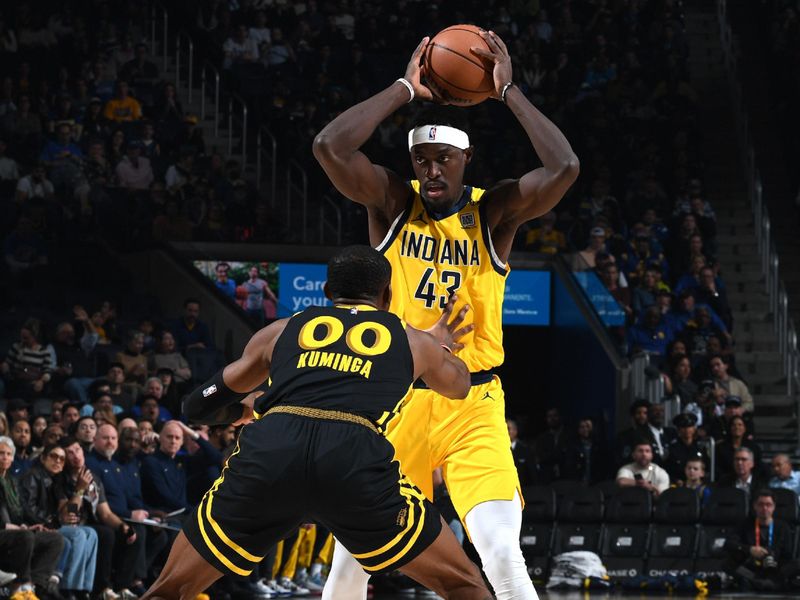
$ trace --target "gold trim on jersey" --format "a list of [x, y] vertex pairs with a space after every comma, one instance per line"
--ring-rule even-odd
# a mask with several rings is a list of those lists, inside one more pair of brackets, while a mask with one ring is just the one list
[[282, 405], [271, 408], [264, 413], [264, 416], [275, 413], [280, 413], [291, 414], [310, 418], [341, 421], [353, 423], [361, 425], [371, 430], [377, 434], [379, 432], [375, 424], [364, 417], [343, 411], [320, 409], [309, 407], [290, 406]]

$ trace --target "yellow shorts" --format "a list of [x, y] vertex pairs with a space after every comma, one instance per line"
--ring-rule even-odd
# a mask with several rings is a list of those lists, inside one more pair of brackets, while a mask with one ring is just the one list
[[522, 498], [516, 467], [514, 463], [506, 424], [504, 395], [500, 379], [495, 375], [490, 382], [472, 387], [468, 396], [462, 400], [447, 399], [429, 389], [414, 389], [407, 395], [399, 415], [389, 422], [386, 435], [395, 448], [395, 457], [400, 462], [402, 471], [431, 501], [433, 494], [432, 471], [442, 466], [443, 475], [454, 506], [462, 521], [474, 506], [489, 500], [512, 500], [516, 490]]

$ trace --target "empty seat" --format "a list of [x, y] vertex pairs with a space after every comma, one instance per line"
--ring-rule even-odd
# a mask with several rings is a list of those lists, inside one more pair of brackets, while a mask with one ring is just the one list
[[525, 507], [523, 511], [520, 543], [530, 577], [535, 582], [543, 583], [547, 580], [556, 511], [556, 496], [554, 490], [548, 486], [530, 486], [523, 489], [523, 496], [525, 500]]
[[793, 490], [782, 488], [772, 488], [775, 499], [776, 508], [774, 514], [774, 518], [785, 521], [791, 528], [793, 556], [797, 557], [800, 550], [800, 506], [798, 506], [798, 496]]
[[603, 495], [598, 489], [582, 487], [571, 493], [567, 493], [558, 501], [557, 514], [558, 521], [553, 548], [554, 555], [565, 552], [583, 550], [598, 553], [600, 544], [601, 525], [603, 516]]
[[694, 570], [702, 576], [723, 575], [727, 555], [724, 549], [725, 542], [732, 533], [736, 532], [741, 522], [748, 515], [747, 497], [744, 491], [733, 488], [713, 488], [706, 504], [702, 509], [701, 522], [698, 533], [697, 553]]
[[613, 497], [607, 500], [604, 526], [602, 531], [600, 556], [608, 571], [609, 576], [617, 580], [622, 580], [641, 576], [644, 572], [644, 563], [649, 541], [649, 523], [652, 511], [652, 494], [643, 488], [629, 487], [618, 489]]
[[701, 518], [703, 524], [710, 525], [726, 525], [737, 524], [748, 515], [749, 510], [746, 493], [742, 490], [734, 488], [713, 488], [709, 496], [708, 501], [703, 508]]
[[695, 490], [672, 488], [664, 491], [657, 500], [654, 516], [655, 523], [652, 528], [648, 555], [647, 572], [648, 576], [683, 575], [693, 572], [697, 540], [697, 521], [700, 514], [699, 497]]

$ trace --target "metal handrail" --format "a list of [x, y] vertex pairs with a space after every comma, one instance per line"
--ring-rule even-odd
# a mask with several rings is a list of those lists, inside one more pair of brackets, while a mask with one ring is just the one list
[[308, 208], [307, 204], [308, 190], [308, 179], [307, 174], [302, 165], [292, 158], [287, 165], [286, 176], [286, 194], [287, 216], [287, 225], [291, 225], [291, 221], [292, 207], [299, 201], [301, 213], [302, 213], [301, 240], [303, 243], [307, 243], [308, 232], [307, 227]]
[[[261, 126], [257, 135], [256, 142], [256, 185], [260, 190], [262, 179], [262, 167], [264, 156], [268, 162], [270, 189], [270, 205], [274, 208], [277, 200], [276, 196], [277, 182], [277, 141], [275, 137], [266, 126]], [[269, 150], [264, 149], [268, 146]], [[266, 145], [264, 139], [264, 138], [266, 138]]]
[[156, 51], [156, 44], [158, 32], [158, 22], [160, 16], [162, 23], [162, 42], [161, 46], [162, 54], [162, 70], [166, 72], [168, 63], [168, 46], [167, 48], [168, 36], [169, 17], [167, 9], [159, 2], [155, 1], [151, 3], [150, 40], [150, 50], [153, 56], [157, 56]]
[[[740, 147], [743, 151], [746, 174], [755, 223], [757, 245], [762, 269], [765, 275], [765, 286], [774, 320], [774, 326], [778, 339], [778, 345], [786, 378], [786, 394], [793, 397], [800, 387], [800, 354], [795, 324], [789, 315], [787, 294], [780, 278], [780, 263], [773, 239], [769, 213], [763, 198], [763, 187], [756, 163], [755, 153], [750, 135], [749, 124], [743, 102], [741, 87], [733, 46], [732, 32], [727, 17], [727, 0], [717, 0], [717, 8], [721, 41], [734, 109], [739, 121], [739, 129]], [[797, 425], [798, 450], [800, 453], [800, 417]], [[798, 394], [796, 412], [800, 416], [800, 396]]]
[[221, 76], [219, 70], [210, 62], [206, 60], [201, 67], [201, 87], [200, 91], [201, 103], [201, 113], [200, 118], [203, 122], [206, 117], [206, 87], [208, 83], [207, 73], [211, 73], [214, 80], [214, 132], [215, 138], [219, 136], [220, 99], [220, 86]]
[[181, 80], [181, 68], [182, 42], [186, 42], [188, 58], [188, 74], [187, 78], [188, 88], [188, 102], [191, 106], [193, 95], [193, 74], [194, 52], [194, 44], [192, 39], [184, 29], [177, 33], [175, 45], [176, 49], [175, 60], [175, 84], [176, 90], [180, 90]]
[[234, 108], [237, 103], [241, 109], [241, 143], [242, 165], [243, 169], [247, 162], [247, 137], [248, 115], [248, 109], [245, 100], [235, 93], [229, 94], [228, 107], [228, 156], [233, 155], [233, 138]]
[[[342, 211], [340, 206], [330, 198], [329, 194], [325, 194], [322, 198], [322, 202], [320, 206], [319, 220], [320, 222], [320, 233], [319, 244], [325, 244], [326, 238], [326, 226], [334, 231], [335, 239], [335, 243], [338, 247], [342, 242]], [[326, 215], [326, 207], [333, 210], [335, 222], [335, 226], [329, 225]]]

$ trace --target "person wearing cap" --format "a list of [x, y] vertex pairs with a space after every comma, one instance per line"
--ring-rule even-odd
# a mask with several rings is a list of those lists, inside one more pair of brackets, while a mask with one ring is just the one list
[[666, 356], [667, 346], [675, 339], [676, 332], [663, 316], [657, 306], [650, 306], [645, 311], [640, 322], [628, 328], [627, 334], [629, 353], [646, 352], [654, 357], [659, 361]]
[[673, 418], [673, 424], [677, 430], [677, 438], [669, 443], [667, 460], [664, 466], [670, 477], [671, 481], [685, 481], [685, 468], [688, 461], [694, 459], [702, 460], [707, 470], [710, 463], [705, 449], [699, 445], [697, 438], [697, 417], [690, 413], [680, 413]]
[[141, 155], [143, 146], [139, 140], [133, 140], [127, 143], [127, 151], [119, 163], [116, 168], [116, 174], [121, 186], [130, 190], [139, 191], [143, 191], [148, 190], [154, 179], [153, 171], [149, 159]]
[[[499, 377], [488, 374], [502, 362], [501, 322], [503, 293], [513, 239], [522, 224], [552, 211], [578, 177], [579, 161], [563, 133], [528, 100], [512, 79], [512, 61], [504, 42], [492, 31], [480, 31], [489, 50], [472, 49], [493, 64], [494, 98], [508, 107], [531, 143], [528, 153], [537, 155], [543, 165], [516, 179], [506, 179], [486, 189], [465, 185], [464, 173], [475, 152], [465, 125], [466, 116], [456, 108], [434, 107], [417, 114], [407, 139], [414, 179], [408, 182], [391, 170], [372, 163], [361, 149], [385, 120], [413, 99], [434, 100], [434, 94], [422, 81], [422, 59], [430, 39], [423, 39], [408, 62], [405, 75], [388, 87], [335, 117], [314, 139], [313, 153], [335, 186], [343, 195], [367, 208], [370, 243], [386, 255], [393, 267], [391, 312], [422, 326], [436, 322], [449, 299], [455, 295], [457, 312], [468, 307], [465, 323], [470, 328], [462, 355], [472, 374], [471, 400], [453, 406], [427, 389], [412, 390], [413, 399], [404, 408], [406, 421], [388, 434], [410, 479], [432, 499], [432, 469], [447, 463], [444, 475], [455, 508], [466, 525], [489, 579], [501, 598], [536, 598], [519, 544], [522, 503], [517, 491], [519, 484], [502, 409], [480, 414], [471, 411], [487, 393], [502, 408], [504, 398]], [[352, 558], [337, 561], [322, 598], [339, 598], [366, 592], [367, 575]], [[448, 409], [431, 418], [428, 407], [433, 402]], [[337, 555], [347, 557], [344, 547], [336, 547]], [[506, 132], [497, 131], [497, 141], [506, 139]], [[458, 435], [469, 423], [470, 435]], [[438, 447], [436, 455], [426, 451]]]
[[597, 226], [591, 228], [588, 244], [585, 249], [579, 252], [579, 256], [582, 262], [578, 267], [584, 269], [587, 267], [592, 268], [596, 268], [596, 257], [598, 253], [603, 252], [607, 250], [606, 246], [607, 234], [605, 228]]
[[798, 496], [798, 501], [800, 501], [800, 471], [793, 470], [793, 466], [790, 457], [786, 454], [781, 453], [774, 456], [771, 464], [771, 468], [773, 476], [769, 482], [769, 488], [783, 488], [793, 490]]
[[630, 458], [636, 442], [641, 439], [646, 439], [651, 445], [654, 441], [653, 437], [648, 425], [648, 414], [651, 404], [647, 399], [640, 398], [633, 401], [630, 406], [629, 411], [631, 418], [631, 428], [618, 433], [615, 446], [616, 450], [616, 466], [619, 466], [627, 462]]
[[709, 358], [709, 368], [713, 376], [715, 383], [724, 390], [730, 396], [738, 396], [741, 400], [743, 411], [752, 413], [754, 409], [754, 402], [747, 386], [743, 381], [729, 374], [729, 364], [727, 358], [721, 355], [715, 355]]

